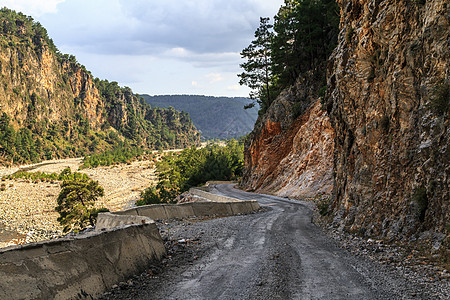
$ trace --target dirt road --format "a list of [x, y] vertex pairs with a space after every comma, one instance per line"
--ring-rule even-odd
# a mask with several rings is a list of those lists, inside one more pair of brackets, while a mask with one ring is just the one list
[[184, 265], [179, 262], [171, 263], [172, 257], [165, 261], [166, 269], [157, 277], [153, 276], [136, 278], [132, 286], [110, 292], [105, 299], [312, 299], [444, 299], [432, 290], [411, 282], [380, 265], [360, 257], [356, 257], [343, 249], [311, 222], [312, 215], [311, 204], [307, 202], [290, 200], [271, 196], [248, 193], [234, 189], [231, 185], [217, 185], [216, 193], [241, 199], [256, 199], [267, 211], [251, 215], [223, 218], [169, 229], [172, 240], [180, 239], [198, 241], [198, 246], [185, 247], [193, 257], [187, 259]]

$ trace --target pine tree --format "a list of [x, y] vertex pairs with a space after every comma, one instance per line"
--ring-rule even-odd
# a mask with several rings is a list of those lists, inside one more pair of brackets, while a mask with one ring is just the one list
[[68, 231], [72, 229], [82, 229], [89, 225], [94, 226], [95, 217], [98, 212], [98, 210], [94, 208], [95, 201], [104, 195], [104, 191], [97, 181], [94, 181], [84, 174], [74, 173], [61, 183], [61, 187], [62, 189], [57, 200], [58, 205], [55, 209], [61, 216], [57, 219], [64, 227], [64, 231]]
[[244, 72], [238, 75], [240, 78], [240, 85], [246, 85], [253, 90], [250, 94], [250, 98], [257, 99], [262, 111], [266, 110], [272, 101], [270, 87], [272, 78], [271, 55], [271, 45], [273, 37], [272, 26], [269, 22], [270, 19], [260, 17], [260, 25], [255, 34], [255, 40], [251, 42], [251, 44], [240, 53], [241, 57], [247, 60], [245, 63], [240, 64], [240, 67], [244, 69]]

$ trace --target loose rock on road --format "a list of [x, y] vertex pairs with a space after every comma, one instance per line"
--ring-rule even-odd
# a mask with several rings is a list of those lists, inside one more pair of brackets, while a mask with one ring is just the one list
[[[248, 193], [235, 189], [230, 185], [217, 185], [214, 192], [227, 196], [244, 200], [255, 199], [265, 208], [264, 212], [248, 215], [215, 219], [186, 226], [162, 226], [163, 234], [169, 237], [172, 241], [180, 239], [181, 254], [169, 256], [155, 274], [143, 274], [106, 294], [103, 299], [309, 299], [445, 299], [445, 291], [438, 294], [421, 286], [413, 284], [382, 266], [364, 258], [354, 256], [345, 250], [338, 247], [336, 242], [323, 233], [312, 221], [312, 208], [310, 202], [289, 200], [278, 197]], [[185, 241], [195, 241], [191, 247], [185, 247]]]

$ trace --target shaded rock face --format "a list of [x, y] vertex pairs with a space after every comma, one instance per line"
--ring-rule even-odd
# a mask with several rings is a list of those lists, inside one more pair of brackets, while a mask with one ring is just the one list
[[[320, 102], [314, 95], [314, 84], [309, 85], [299, 80], [298, 84], [289, 90], [282, 93], [271, 105], [266, 113], [260, 117], [247, 143], [245, 151], [245, 162], [244, 175], [240, 186], [249, 190], [296, 198], [305, 197], [312, 197], [320, 193], [330, 193], [333, 185], [332, 165], [334, 131], [331, 126], [326, 112], [322, 110]], [[293, 116], [295, 109], [298, 117]]]
[[398, 239], [422, 231], [447, 232], [450, 223], [449, 178], [450, 171], [448, 90], [449, 72], [449, 28], [450, 4], [445, 0], [421, 1], [361, 1], [339, 1], [341, 9], [341, 20], [339, 41], [329, 63], [327, 109], [336, 132], [334, 156], [335, 182], [332, 211], [335, 224], [349, 230], [375, 236]]

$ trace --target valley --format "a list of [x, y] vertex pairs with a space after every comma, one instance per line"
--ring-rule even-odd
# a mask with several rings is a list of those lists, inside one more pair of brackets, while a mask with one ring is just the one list
[[[5, 190], [0, 192], [0, 226], [9, 233], [5, 238], [13, 238], [9, 240], [0, 240], [0, 247], [10, 245], [43, 240], [60, 236], [62, 232], [62, 227], [57, 221], [58, 214], [54, 209], [57, 204], [57, 198], [60, 191], [59, 182], [42, 182], [34, 183], [28, 180], [19, 179], [1, 181], [5, 186]], [[145, 161], [135, 161], [130, 164], [79, 170], [78, 172], [84, 173], [94, 180], [98, 181], [105, 191], [105, 195], [96, 203], [100, 207], [105, 207], [112, 211], [120, 210], [131, 207], [139, 197], [141, 191], [155, 182], [154, 163], [150, 160]], [[27, 169], [31, 171], [38, 171], [48, 173], [60, 173], [63, 169], [70, 167], [72, 171], [77, 171], [83, 162], [81, 158], [48, 161], [38, 164], [12, 168], [0, 168], [0, 176], [10, 175], [20, 169]]]

